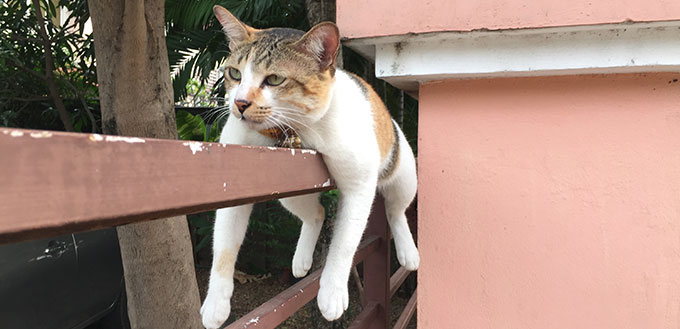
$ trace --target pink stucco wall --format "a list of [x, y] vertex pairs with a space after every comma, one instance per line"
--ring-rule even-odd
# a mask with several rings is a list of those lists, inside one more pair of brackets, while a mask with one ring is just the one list
[[585, 0], [489, 0], [467, 1], [435, 0], [422, 1], [406, 0], [337, 0], [337, 19], [342, 35], [349, 38], [355, 38], [437, 31], [447, 31], [451, 30], [464, 31], [484, 29], [535, 28], [543, 27], [616, 23], [627, 21], [641, 22], [680, 19], [680, 0], [605, 0], [601, 1]]
[[[420, 88], [419, 143], [419, 246], [422, 260], [418, 278], [418, 328], [616, 328], [663, 329], [680, 327], [680, 83], [678, 74], [650, 74], [646, 75], [625, 75], [463, 80], [425, 84]], [[625, 15], [626, 8], [616, 8]]]

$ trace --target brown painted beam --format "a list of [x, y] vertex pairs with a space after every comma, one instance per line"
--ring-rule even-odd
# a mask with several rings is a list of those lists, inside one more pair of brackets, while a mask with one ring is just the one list
[[373, 329], [377, 321], [379, 324], [382, 322], [376, 319], [380, 316], [380, 305], [375, 302], [369, 302], [360, 313], [354, 320], [348, 329]]
[[333, 183], [320, 155], [313, 151], [231, 145], [86, 134], [80, 134], [0, 128], [0, 244], [119, 225], [260, 201], [333, 189]]
[[412, 295], [407, 304], [394, 325], [393, 329], [403, 329], [407, 327], [416, 311], [417, 295], [417, 290], [415, 290]]
[[[319, 289], [319, 280], [323, 269], [319, 269], [295, 284], [229, 325], [225, 329], [262, 328], [274, 328], [281, 323], [314, 298], [316, 297]], [[365, 259], [377, 250], [382, 243], [380, 238], [375, 236], [368, 236], [361, 243], [354, 257], [353, 264], [355, 265]]]
[[374, 202], [372, 210], [366, 230], [366, 234], [374, 235], [381, 237], [381, 243], [376, 252], [368, 256], [363, 263], [363, 273], [365, 306], [375, 302], [378, 305], [376, 317], [369, 328], [374, 329], [385, 329], [389, 326], [390, 290], [390, 234], [385, 212], [384, 200], [381, 195], [377, 195]]
[[402, 266], [390, 277], [390, 292], [389, 294], [390, 298], [395, 294], [406, 279], [411, 272], [411, 271], [406, 270], [406, 268]]

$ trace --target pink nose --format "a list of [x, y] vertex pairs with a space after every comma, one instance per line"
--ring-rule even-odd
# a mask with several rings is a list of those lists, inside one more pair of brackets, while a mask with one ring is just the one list
[[247, 100], [243, 99], [238, 99], [234, 101], [234, 102], [237, 107], [239, 112], [242, 114], [251, 104], [252, 103]]

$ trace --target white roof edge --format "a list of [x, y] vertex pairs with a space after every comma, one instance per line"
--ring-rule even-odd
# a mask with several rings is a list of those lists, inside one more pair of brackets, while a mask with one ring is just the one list
[[420, 83], [436, 80], [470, 78], [543, 76], [581, 74], [657, 72], [662, 71], [680, 71], [680, 20], [645, 23], [627, 23], [505, 30], [461, 32], [457, 31], [435, 32], [347, 40], [343, 43], [366, 57], [375, 61], [376, 76], [389, 82], [397, 87], [413, 93]]

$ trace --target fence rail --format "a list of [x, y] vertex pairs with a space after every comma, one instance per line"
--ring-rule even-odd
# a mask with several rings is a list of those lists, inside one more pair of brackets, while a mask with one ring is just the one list
[[[0, 244], [96, 229], [290, 196], [329, 190], [335, 187], [320, 154], [310, 150], [258, 147], [113, 136], [0, 128]], [[390, 237], [381, 197], [377, 197], [363, 241], [354, 258], [355, 264], [363, 261], [364, 294], [363, 309], [350, 328], [387, 329], [389, 322], [389, 301], [409, 273], [402, 268], [390, 276]], [[274, 328], [315, 297], [319, 288], [320, 271], [316, 271], [232, 324], [227, 328]], [[397, 322], [396, 328], [404, 328], [415, 312], [415, 293]], [[195, 187], [188, 194], [187, 187]]]
[[[79, 231], [83, 231], [261, 201], [333, 189], [334, 185], [321, 156], [314, 151], [259, 147], [127, 137], [0, 128], [0, 232], [0, 244]], [[187, 187], [194, 187], [190, 193], [186, 193]]]

